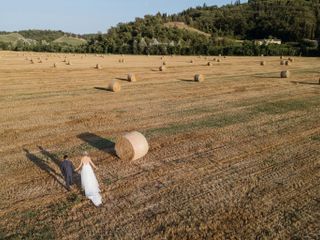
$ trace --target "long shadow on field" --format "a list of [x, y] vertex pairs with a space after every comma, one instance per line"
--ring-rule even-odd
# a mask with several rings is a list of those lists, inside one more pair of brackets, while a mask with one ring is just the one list
[[[61, 164], [61, 162], [57, 155], [54, 154], [45, 149], [41, 146], [38, 146], [39, 149], [42, 154], [50, 159], [55, 164], [60, 168]], [[76, 172], [74, 172], [73, 175], [73, 182], [77, 187], [80, 191], [81, 189], [81, 180], [80, 175]], [[59, 176], [63, 177], [60, 173]]]
[[116, 78], [117, 80], [129, 82], [130, 81], [126, 78]]
[[33, 154], [28, 150], [26, 149], [22, 149], [25, 151], [26, 157], [42, 170], [49, 174], [49, 175], [63, 187], [66, 189], [67, 189], [66, 187], [58, 177], [59, 175], [55, 170], [46, 163], [46, 161]]
[[94, 87], [94, 89], [99, 90], [111, 92], [111, 90], [107, 88], [98, 87]]
[[279, 79], [280, 78], [280, 74], [279, 76], [273, 76], [275, 75], [271, 76], [263, 74], [261, 75], [254, 75], [252, 76], [256, 78], [269, 79]]
[[110, 154], [114, 156], [116, 156], [115, 151], [115, 143], [109, 140], [95, 134], [87, 132], [77, 135], [77, 137], [90, 145], [95, 148]]
[[194, 82], [194, 80], [190, 79], [178, 79], [179, 81], [188, 82]]
[[320, 85], [318, 82], [307, 82], [295, 81], [291, 81], [291, 83], [297, 84], [312, 85]]

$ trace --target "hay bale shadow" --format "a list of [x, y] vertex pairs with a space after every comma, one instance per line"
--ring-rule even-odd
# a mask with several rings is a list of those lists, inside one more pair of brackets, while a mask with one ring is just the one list
[[121, 81], [131, 82], [126, 78], [114, 78]]
[[94, 89], [104, 91], [112, 92], [113, 91], [107, 88], [98, 87], [94, 87]]
[[109, 139], [104, 138], [93, 133], [86, 132], [78, 135], [76, 136], [80, 139], [87, 143], [91, 146], [101, 151], [103, 151], [113, 156], [116, 156], [115, 148], [115, 144], [114, 142], [109, 140]]
[[296, 81], [292, 81], [290, 82], [296, 84], [311, 85], [320, 85], [319, 83], [315, 82], [308, 82]]
[[178, 79], [179, 81], [186, 82], [194, 82], [194, 80], [192, 79]]

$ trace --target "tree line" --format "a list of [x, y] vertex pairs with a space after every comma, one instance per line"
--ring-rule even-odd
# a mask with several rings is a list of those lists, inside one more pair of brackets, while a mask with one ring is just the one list
[[[169, 54], [192, 55], [246, 55], [250, 56], [259, 55], [293, 55], [320, 56], [320, 51], [318, 41], [320, 37], [320, 0], [249, 0], [246, 4], [236, 0], [234, 4], [225, 5], [221, 7], [204, 5], [200, 7], [188, 9], [178, 14], [169, 15], [165, 14], [147, 15], [143, 18], [137, 18], [133, 21], [128, 23], [120, 23], [108, 30], [106, 34], [101, 33], [82, 36], [87, 39], [87, 43], [80, 46], [72, 46], [61, 43], [57, 44], [49, 41], [44, 44], [40, 41], [35, 44], [16, 43], [15, 45], [0, 43], [0, 48], [5, 49], [18, 50], [60, 52], [112, 53], [127, 54], [157, 54], [164, 55]], [[164, 24], [169, 22], [182, 22], [193, 28], [203, 31], [207, 35], [176, 27], [169, 27]], [[278, 38], [282, 40], [283, 44], [256, 45], [254, 39]]]

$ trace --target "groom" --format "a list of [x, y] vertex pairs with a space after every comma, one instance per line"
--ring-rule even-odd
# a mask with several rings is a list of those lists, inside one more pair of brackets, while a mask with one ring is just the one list
[[67, 155], [64, 155], [63, 159], [64, 159], [61, 164], [60, 168], [63, 175], [65, 179], [67, 189], [70, 191], [70, 185], [74, 184], [73, 183], [73, 176], [74, 168], [73, 163], [69, 160]]

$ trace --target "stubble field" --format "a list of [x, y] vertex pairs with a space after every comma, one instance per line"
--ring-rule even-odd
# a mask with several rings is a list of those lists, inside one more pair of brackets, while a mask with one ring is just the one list
[[[15, 239], [196, 239], [320, 239], [320, 196], [320, 84], [320, 58], [298, 58], [289, 66], [281, 66], [279, 57], [232, 57], [222, 58], [220, 63], [213, 61], [213, 57], [195, 57], [167, 56], [162, 60], [160, 56], [114, 56], [0, 52], [0, 238]], [[85, 149], [99, 168], [96, 173], [102, 191], [103, 205], [97, 208], [85, 198], [80, 186], [78, 175], [72, 192], [67, 192], [58, 166], [64, 154], [68, 154], [75, 165], [79, 164], [81, 154]], [[143, 158], [132, 162], [121, 161], [114, 153], [114, 141], [119, 135], [132, 130], [141, 131], [146, 137], [150, 145], [149, 153]], [[118, 79], [123, 89], [116, 94], [106, 89], [111, 79]], [[191, 81], [196, 73], [204, 74], [207, 78], [201, 83]], [[290, 69], [292, 77], [285, 79], [280, 78], [280, 70]], [[138, 82], [126, 82], [127, 73], [136, 73]], [[167, 62], [167, 71], [158, 72], [163, 60]], [[63, 62], [65, 55], [72, 65], [67, 65]], [[265, 66], [260, 66], [261, 59], [267, 62]], [[93, 69], [99, 63], [103, 69]], [[126, 59], [124, 63], [117, 62], [122, 58]], [[205, 66], [208, 61], [212, 62], [212, 66]]]

